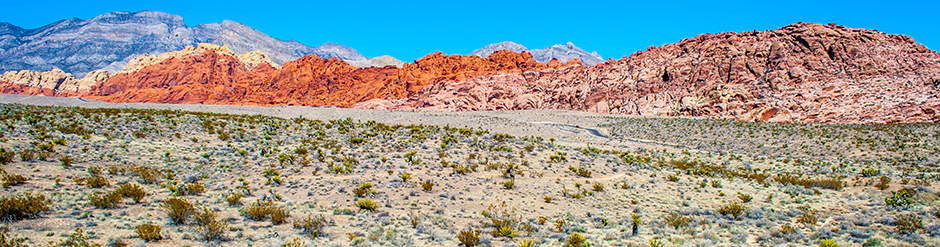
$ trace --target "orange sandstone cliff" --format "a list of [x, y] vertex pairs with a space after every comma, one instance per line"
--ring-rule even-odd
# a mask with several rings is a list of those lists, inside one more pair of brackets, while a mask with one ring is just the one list
[[497, 51], [485, 58], [434, 53], [400, 67], [357, 68], [335, 58], [327, 59], [309, 55], [280, 66], [258, 51], [237, 55], [227, 48], [206, 44], [160, 55], [144, 55], [130, 62], [124, 70], [112, 74], [98, 70], [78, 80], [63, 71], [36, 72], [26, 71], [8, 72], [0, 76], [0, 92], [57, 96], [82, 96], [110, 102], [136, 102], [259, 105], [306, 105], [432, 111], [467, 111], [535, 109], [560, 109], [622, 114], [669, 116], [695, 116], [754, 121], [853, 123], [940, 122], [940, 54], [917, 43], [909, 36], [886, 34], [872, 30], [849, 28], [833, 24], [797, 23], [773, 30], [733, 33], [705, 34], [635, 53], [630, 56], [587, 67], [577, 60], [560, 63], [556, 60], [545, 63], [534, 62], [531, 54]]

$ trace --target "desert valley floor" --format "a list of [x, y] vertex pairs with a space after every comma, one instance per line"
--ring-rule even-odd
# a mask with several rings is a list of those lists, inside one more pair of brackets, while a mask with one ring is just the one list
[[0, 95], [0, 160], [4, 176], [0, 214], [9, 229], [0, 240], [35, 245], [172, 246], [542, 246], [940, 246], [940, 212], [937, 205], [940, 146], [940, 124], [839, 125], [741, 122], [700, 118], [642, 117], [550, 110], [439, 113], [288, 106], [273, 107], [153, 104], [113, 104], [78, 98]]

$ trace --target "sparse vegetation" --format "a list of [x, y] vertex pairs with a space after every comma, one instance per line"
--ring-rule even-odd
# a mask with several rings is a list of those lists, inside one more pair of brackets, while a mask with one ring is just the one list
[[[546, 141], [537, 136], [512, 137], [480, 129], [422, 125], [393, 125], [348, 119], [325, 120], [188, 112], [167, 110], [97, 109], [0, 105], [0, 159], [6, 196], [33, 190], [32, 198], [43, 196], [44, 211], [31, 213], [21, 205], [3, 202], [3, 219], [9, 222], [46, 217], [80, 223], [90, 239], [118, 247], [130, 239], [109, 236], [115, 226], [146, 241], [189, 246], [216, 245], [200, 241], [240, 243], [277, 233], [282, 245], [419, 246], [447, 245], [448, 241], [474, 245], [567, 246], [576, 233], [585, 240], [578, 246], [596, 246], [777, 245], [782, 244], [837, 246], [836, 242], [872, 246], [933, 246], [940, 238], [936, 236], [935, 201], [937, 188], [940, 127], [935, 124], [854, 125], [763, 123], [677, 118], [639, 118], [612, 116], [590, 120], [611, 123], [598, 128], [613, 140], [642, 141], [642, 147], [603, 144], [589, 138], [573, 141], [565, 131]], [[69, 233], [40, 231], [46, 226], [29, 220], [10, 225], [10, 232], [25, 236], [33, 243], [57, 242]], [[138, 217], [162, 217], [165, 211], [170, 221], [142, 224]], [[495, 201], [505, 206], [478, 211], [477, 206]], [[295, 230], [268, 224], [276, 224], [292, 221]], [[158, 228], [172, 222], [179, 225], [165, 232]], [[568, 127], [544, 124], [542, 130]], [[332, 225], [339, 231], [325, 236]]]

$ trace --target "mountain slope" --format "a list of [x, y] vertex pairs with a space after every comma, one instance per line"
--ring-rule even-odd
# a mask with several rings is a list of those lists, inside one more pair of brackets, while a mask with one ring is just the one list
[[[544, 72], [536, 76], [508, 75], [500, 77], [479, 78], [477, 82], [452, 83], [442, 82], [429, 86], [405, 100], [390, 102], [373, 101], [360, 104], [355, 107], [442, 111], [518, 109], [563, 109], [622, 114], [674, 116], [695, 116], [756, 121], [851, 123], [940, 122], [940, 54], [916, 43], [910, 36], [887, 34], [873, 30], [850, 28], [833, 24], [797, 23], [773, 30], [735, 33], [705, 34], [633, 54], [626, 58], [589, 67], [570, 67], [563, 70]], [[492, 95], [513, 95], [506, 99], [490, 100]]]
[[817, 123], [861, 123], [940, 122], [940, 54], [917, 43], [911, 37], [830, 24], [796, 23], [777, 29], [753, 32], [705, 34], [635, 53], [628, 57], [585, 67], [577, 58], [563, 64], [555, 59], [539, 64], [529, 52], [496, 51], [485, 58], [435, 53], [401, 66], [357, 68], [342, 60], [311, 55], [289, 62], [279, 69], [262, 53], [248, 53], [237, 56], [225, 47], [205, 45], [159, 56], [143, 56], [135, 60], [133, 69], [109, 75], [102, 74], [80, 81], [59, 71], [48, 73], [9, 73], [0, 79], [0, 92], [87, 97], [112, 102], [135, 102], [334, 106], [364, 108], [431, 111], [465, 111], [555, 109], [652, 116], [694, 116], [736, 120]]
[[247, 26], [233, 21], [199, 25], [193, 28], [187, 27], [180, 16], [154, 11], [141, 11], [136, 13], [122, 12], [112, 12], [87, 20], [82, 20], [75, 18], [59, 21], [36, 29], [24, 29], [8, 23], [0, 23], [0, 71], [30, 70], [35, 71], [48, 71], [56, 68], [80, 76], [92, 70], [100, 69], [114, 72], [122, 69], [129, 60], [145, 54], [159, 54], [183, 49], [187, 46], [195, 46], [199, 43], [209, 43], [228, 46], [237, 53], [242, 53], [259, 50], [270, 56], [272, 60], [280, 64], [312, 53], [324, 56], [336, 56], [342, 59], [359, 60], [367, 59], [354, 50], [337, 44], [329, 43], [319, 47], [310, 47], [295, 41], [286, 41], [273, 38]]
[[553, 59], [557, 59], [563, 63], [573, 59], [579, 59], [587, 65], [592, 65], [603, 62], [602, 57], [595, 52], [589, 53], [569, 42], [564, 45], [557, 44], [549, 47], [538, 49], [529, 49], [522, 45], [511, 41], [504, 41], [502, 42], [488, 45], [484, 47], [473, 51], [469, 55], [477, 55], [481, 57], [486, 57], [493, 52], [500, 50], [506, 50], [519, 53], [522, 52], [527, 52], [532, 54], [534, 59], [539, 62], [548, 62]]

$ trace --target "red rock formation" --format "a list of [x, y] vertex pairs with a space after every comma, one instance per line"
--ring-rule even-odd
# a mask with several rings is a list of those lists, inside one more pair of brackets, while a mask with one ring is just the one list
[[86, 96], [112, 102], [142, 102], [255, 105], [306, 105], [438, 111], [465, 111], [531, 109], [561, 109], [636, 115], [700, 116], [740, 120], [848, 123], [940, 121], [940, 55], [904, 35], [891, 35], [871, 30], [847, 28], [843, 26], [797, 23], [779, 29], [757, 32], [706, 34], [659, 47], [652, 47], [624, 58], [586, 67], [579, 61], [537, 63], [530, 54], [496, 51], [486, 58], [434, 53], [403, 66], [358, 69], [341, 60], [321, 58], [311, 55], [287, 63], [281, 68], [272, 67], [263, 54], [236, 56], [228, 48], [203, 45], [157, 56], [144, 56], [125, 72], [93, 77], [90, 81], [108, 80], [84, 91], [88, 84], [70, 83], [63, 91], [55, 82], [0, 83], [0, 92], [33, 94]]
[[884, 34], [871, 30], [847, 28], [843, 26], [797, 23], [779, 29], [757, 32], [706, 34], [660, 47], [651, 47], [646, 51], [591, 67], [570, 66], [559, 71], [543, 70], [532, 76], [505, 75], [480, 77], [460, 83], [439, 83], [429, 86], [405, 100], [390, 101], [374, 100], [359, 104], [354, 107], [444, 111], [518, 109], [564, 109], [623, 114], [703, 116], [741, 120], [846, 123], [940, 121], [940, 101], [937, 90], [940, 85], [940, 54], [914, 42], [909, 36]]
[[106, 82], [96, 86], [90, 97], [111, 102], [135, 102], [268, 105], [309, 105], [346, 107], [375, 98], [390, 99], [404, 98], [434, 82], [457, 82], [482, 76], [503, 73], [521, 73], [524, 69], [543, 68], [542, 64], [535, 62], [529, 53], [497, 52], [486, 59], [475, 56], [445, 55], [439, 52], [429, 55], [401, 68], [394, 67], [358, 69], [339, 59], [325, 59], [310, 55], [287, 63], [279, 70], [262, 63], [250, 70], [234, 56], [214, 50], [206, 50], [202, 52], [183, 52], [169, 57], [157, 63], [125, 73], [116, 73]]
[[278, 71], [269, 65], [263, 63], [250, 70], [241, 63], [236, 57], [207, 50], [204, 51], [166, 59], [159, 63], [144, 67], [134, 73], [115, 73], [105, 82], [93, 88], [91, 98], [112, 102], [143, 102], [166, 103], [209, 104], [259, 104], [264, 103], [255, 101], [253, 95], [258, 89], [262, 82], [268, 81], [271, 74]]

